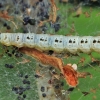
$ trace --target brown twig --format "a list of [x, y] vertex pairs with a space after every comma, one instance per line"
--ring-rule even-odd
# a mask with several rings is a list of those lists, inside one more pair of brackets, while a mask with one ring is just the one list
[[19, 50], [24, 53], [28, 55], [33, 57], [43, 64], [46, 65], [50, 65], [54, 67], [59, 69], [65, 78], [65, 79], [69, 86], [76, 87], [78, 84], [78, 79], [79, 77], [84, 78], [88, 75], [92, 75], [90, 73], [86, 72], [81, 72], [81, 73], [76, 71], [74, 68], [75, 67], [71, 67], [74, 66], [70, 64], [69, 66], [69, 64], [65, 65], [64, 65], [62, 60], [59, 58], [45, 54], [42, 52], [36, 49], [32, 48], [28, 48], [22, 47], [24, 48], [20, 48]]
[[28, 55], [33, 57], [42, 63], [46, 65], [50, 65], [55, 67], [59, 69], [61, 71], [65, 78], [68, 84], [69, 85], [73, 87], [74, 87], [78, 84], [78, 80], [77, 73], [71, 66], [67, 65], [64, 66], [62, 60], [59, 58], [51, 56], [45, 54], [40, 51], [33, 48], [20, 48], [20, 51]]

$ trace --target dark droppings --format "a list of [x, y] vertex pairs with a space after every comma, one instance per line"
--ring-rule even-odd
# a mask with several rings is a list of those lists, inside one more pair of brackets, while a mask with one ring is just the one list
[[24, 20], [23, 25], [27, 25], [29, 22], [30, 18], [29, 17], [25, 17], [23, 20], [23, 22]]
[[37, 78], [39, 78], [42, 77], [36, 74], [34, 76]]
[[12, 28], [9, 26], [5, 27], [9, 30]]
[[43, 93], [42, 96], [45, 97], [46, 97], [46, 93]]
[[14, 50], [12, 50], [12, 54], [13, 54], [17, 51]]
[[53, 50], [49, 50], [48, 53], [48, 55], [51, 55], [55, 52]]
[[13, 88], [12, 86], [12, 91], [13, 91], [17, 94], [22, 95], [23, 93], [26, 89], [23, 87], [22, 86], [18, 87], [14, 86]]
[[74, 89], [74, 87], [72, 87], [67, 90], [68, 92], [72, 92]]
[[9, 50], [5, 50], [7, 51], [4, 53], [8, 54], [9, 52]]
[[58, 32], [61, 27], [60, 24], [58, 24], [58, 23], [54, 25], [55, 32]]
[[9, 57], [12, 57], [12, 54], [11, 53], [7, 53]]
[[54, 68], [53, 67], [49, 67], [49, 70], [53, 70]]
[[30, 84], [30, 81], [25, 79], [23, 80], [23, 84]]
[[28, 75], [25, 75], [25, 78], [28, 78]]
[[7, 23], [4, 23], [3, 26], [6, 27], [7, 27]]
[[5, 64], [5, 67], [8, 68], [14, 68], [14, 66], [10, 64]]
[[30, 84], [30, 81], [27, 81], [27, 84]]
[[41, 92], [44, 92], [45, 91], [45, 87], [41, 86]]
[[29, 19], [28, 23], [31, 25], [35, 25], [36, 24], [36, 20], [34, 19]]
[[19, 58], [17, 57], [22, 57], [24, 55], [21, 53], [17, 52], [13, 55], [15, 55], [15, 57]]
[[31, 82], [25, 79], [23, 80], [23, 84], [29, 84]]
[[26, 95], [24, 93], [23, 98], [26, 98]]
[[61, 82], [61, 86], [64, 86], [64, 82]]
[[9, 50], [6, 50], [5, 53], [10, 57], [12, 57], [12, 55]]
[[10, 57], [14, 56], [18, 58], [20, 57], [23, 57], [23, 54], [20, 52], [19, 52], [17, 47], [14, 47], [13, 50], [8, 50], [8, 49], [4, 52]]
[[23, 91], [19, 91], [19, 93], [17, 94], [22, 95], [23, 93]]
[[60, 87], [58, 83], [55, 87], [57, 89], [61, 88]]
[[17, 91], [18, 89], [18, 87], [12, 87], [12, 91]]
[[17, 100], [25, 100], [26, 96], [27, 97], [25, 93], [25, 91], [27, 91], [31, 89], [30, 85], [30, 81], [28, 79], [29, 75], [28, 74], [24, 75], [23, 76], [23, 72], [19, 72], [18, 76], [24, 78], [22, 81], [22, 83], [25, 85], [19, 86], [14, 86], [12, 87], [12, 91], [16, 93], [14, 94], [17, 94], [18, 95]]
[[3, 25], [5, 27], [9, 30], [12, 28], [5, 22]]

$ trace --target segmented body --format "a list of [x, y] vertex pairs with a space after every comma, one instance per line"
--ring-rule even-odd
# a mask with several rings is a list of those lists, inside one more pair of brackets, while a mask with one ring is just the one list
[[92, 51], [100, 52], [100, 36], [92, 37], [94, 36], [85, 36], [81, 37], [77, 36], [69, 36], [57, 35], [41, 34], [27, 33], [29, 34], [17, 33], [1, 33], [0, 36], [0, 42], [5, 45], [8, 46], [13, 45], [20, 48], [22, 47], [26, 47], [38, 49], [44, 51], [52, 50], [59, 53], [63, 53], [64, 51], [64, 53], [68, 52], [72, 53], [76, 53], [80, 51], [84, 52], [85, 53], [90, 53]]

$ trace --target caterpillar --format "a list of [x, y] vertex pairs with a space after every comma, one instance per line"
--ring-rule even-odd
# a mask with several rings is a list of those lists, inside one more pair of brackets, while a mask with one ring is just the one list
[[12, 45], [18, 47], [18, 48], [25, 47], [33, 48], [38, 49], [44, 51], [52, 50], [59, 53], [67, 52], [74, 53], [74, 54], [78, 52], [80, 52], [89, 53], [93, 51], [100, 52], [100, 36], [94, 36], [96, 37], [90, 36], [81, 36], [83, 37], [75, 36], [69, 36], [57, 35], [41, 34], [30, 33], [26, 34], [20, 33], [0, 33], [0, 42], [5, 45], [8, 46]]

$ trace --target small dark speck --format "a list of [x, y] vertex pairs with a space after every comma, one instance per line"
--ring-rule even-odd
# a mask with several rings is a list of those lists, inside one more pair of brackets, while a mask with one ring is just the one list
[[23, 91], [21, 90], [17, 93], [20, 95], [24, 94], [23, 93]]
[[69, 43], [72, 43], [72, 40], [69, 40]]
[[20, 53], [16, 53], [15, 56], [18, 57], [22, 57], [24, 55]]
[[88, 41], [85, 41], [86, 44]]
[[19, 88], [19, 90], [23, 90], [24, 89], [21, 85]]
[[34, 19], [29, 19], [29, 21], [28, 21], [30, 25], [35, 25], [36, 24], [36, 20]]
[[93, 43], [96, 43], [96, 40], [93, 40]]
[[13, 50], [12, 53], [13, 55], [15, 52], [15, 50]]
[[26, 98], [26, 95], [24, 93], [23, 98]]
[[61, 82], [61, 86], [64, 86], [64, 82]]
[[39, 66], [39, 67], [43, 67], [40, 63]]
[[98, 40], [98, 43], [100, 43], [100, 40]]
[[14, 66], [9, 64], [5, 64], [5, 67], [8, 68], [14, 68]]
[[30, 81], [27, 81], [27, 84], [30, 84]]
[[41, 86], [41, 91], [44, 92], [45, 91], [45, 87]]
[[50, 84], [52, 84], [52, 81], [50, 80], [47, 82]]
[[54, 87], [57, 89], [59, 89], [59, 84], [58, 84]]
[[52, 74], [58, 74], [54, 71], [52, 71]]
[[7, 53], [9, 57], [12, 57], [12, 54], [11, 53]]
[[25, 79], [23, 80], [23, 84], [30, 84], [30, 81], [29, 81]]
[[48, 54], [51, 55], [55, 52], [51, 50], [49, 50]]
[[28, 75], [25, 75], [25, 78], [28, 78]]
[[14, 86], [13, 88], [12, 86], [12, 91], [13, 91], [17, 94], [22, 95], [23, 93], [26, 89], [21, 86], [19, 87]]
[[46, 93], [43, 93], [42, 96], [45, 97], [46, 97]]
[[9, 26], [5, 27], [9, 30], [12, 28]]
[[18, 89], [18, 87], [12, 87], [12, 91], [17, 91]]
[[3, 26], [6, 27], [7, 27], [7, 23], [4, 23]]
[[8, 54], [9, 52], [9, 50], [5, 50], [7, 51], [4, 53]]
[[50, 67], [49, 70], [53, 70], [53, 67]]
[[67, 91], [71, 91], [70, 92], [74, 90], [74, 87], [69, 88]]
[[23, 81], [23, 84], [27, 84], [27, 80], [25, 78]]
[[34, 76], [37, 78], [39, 78], [42, 77], [36, 74]]

